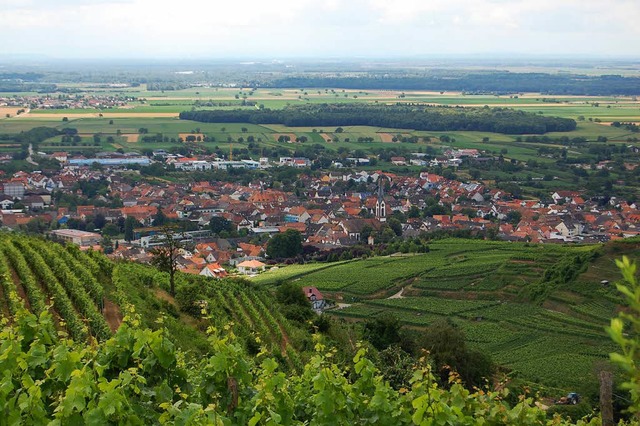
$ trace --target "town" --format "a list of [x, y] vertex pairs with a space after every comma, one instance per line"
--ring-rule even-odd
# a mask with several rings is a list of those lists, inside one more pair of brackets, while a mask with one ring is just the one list
[[[320, 251], [359, 244], [374, 245], [388, 242], [395, 238], [412, 238], [434, 233], [476, 235], [499, 240], [551, 243], [596, 243], [638, 235], [639, 210], [636, 205], [612, 198], [605, 203], [598, 199], [586, 199], [577, 191], [558, 190], [549, 194], [547, 201], [516, 199], [512, 194], [474, 181], [463, 182], [425, 171], [412, 176], [376, 171], [359, 170], [355, 167], [310, 172], [311, 159], [284, 157], [272, 162], [268, 159], [231, 161], [210, 156], [184, 156], [158, 151], [152, 156], [163, 165], [183, 172], [186, 181], [179, 183], [144, 180], [127, 168], [130, 164], [149, 165], [153, 160], [138, 154], [110, 154], [95, 158], [73, 157], [61, 151], [49, 155], [63, 166], [59, 171], [5, 174], [1, 170], [0, 220], [3, 227], [41, 233], [88, 248], [101, 249], [114, 258], [146, 262], [152, 260], [149, 250], [163, 225], [170, 221], [179, 224], [193, 250], [182, 250], [178, 268], [184, 272], [215, 277], [225, 277], [229, 271], [250, 276], [260, 272], [275, 260], [266, 258], [265, 249], [270, 236], [292, 229], [301, 234], [304, 244]], [[283, 188], [280, 182], [187, 181], [193, 171], [241, 169], [250, 170], [259, 168], [292, 168], [298, 173], [294, 188]], [[480, 157], [478, 150], [447, 150], [440, 160], [454, 166], [465, 158]], [[413, 164], [428, 165], [417, 156], [410, 160]], [[405, 157], [393, 157], [392, 162], [405, 163]]]

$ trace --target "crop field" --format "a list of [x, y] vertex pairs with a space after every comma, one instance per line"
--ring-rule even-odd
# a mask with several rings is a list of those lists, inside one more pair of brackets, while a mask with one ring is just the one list
[[[197, 128], [202, 132], [214, 137], [216, 143], [225, 142], [229, 137], [238, 140], [241, 127], [248, 130], [239, 136], [261, 138], [266, 143], [276, 140], [279, 134], [306, 136], [309, 142], [326, 144], [328, 149], [348, 148], [353, 150], [389, 146], [396, 135], [431, 137], [435, 146], [439, 145], [439, 137], [444, 133], [455, 139], [445, 145], [460, 148], [472, 147], [497, 152], [507, 147], [509, 157], [525, 160], [537, 158], [538, 144], [518, 144], [513, 136], [475, 132], [416, 132], [411, 129], [383, 129], [358, 126], [345, 127], [343, 134], [334, 133], [335, 128], [318, 129], [308, 128], [290, 128], [280, 125], [259, 126], [248, 124], [210, 124], [177, 120], [177, 113], [193, 108], [204, 109], [255, 108], [253, 106], [242, 106], [242, 102], [252, 102], [270, 109], [307, 103], [378, 103], [417, 102], [433, 105], [469, 106], [474, 107], [486, 105], [515, 108], [539, 114], [581, 119], [577, 130], [557, 136], [577, 137], [582, 136], [595, 140], [599, 135], [621, 143], [632, 134], [620, 128], [613, 128], [606, 124], [615, 121], [627, 121], [640, 122], [640, 103], [632, 97], [590, 97], [568, 96], [548, 97], [537, 94], [522, 94], [518, 96], [466, 95], [454, 92], [392, 91], [369, 91], [326, 89], [310, 89], [303, 91], [292, 89], [195, 88], [164, 92], [145, 91], [145, 87], [108, 90], [79, 85], [69, 85], [75, 89], [81, 88], [86, 94], [132, 96], [138, 98], [125, 107], [106, 109], [71, 109], [33, 110], [7, 119], [3, 114], [0, 123], [0, 133], [15, 133], [38, 126], [65, 127], [77, 127], [79, 132], [113, 134], [119, 129], [123, 133], [136, 133], [141, 128], [147, 128], [150, 134], [161, 133], [165, 136], [177, 139], [181, 133], [191, 133]], [[150, 143], [149, 148], [167, 148]], [[363, 138], [370, 138], [371, 142], [357, 142]], [[479, 144], [487, 136], [491, 141]]]
[[[334, 317], [352, 321], [360, 321], [390, 313], [411, 329], [419, 330], [440, 319], [449, 319], [463, 330], [471, 346], [490, 353], [496, 362], [509, 368], [512, 376], [568, 389], [597, 381], [592, 369], [596, 363], [605, 362], [614, 347], [604, 330], [619, 307], [620, 300], [614, 289], [601, 286], [599, 272], [606, 271], [605, 277], [614, 281], [620, 277], [611, 257], [639, 252], [635, 245], [609, 244], [605, 246], [572, 246], [446, 239], [430, 242], [429, 253], [411, 256], [376, 257], [323, 267], [310, 265], [299, 266], [287, 273], [288, 266], [263, 274], [258, 279], [265, 284], [274, 283], [274, 271], [282, 279], [288, 279], [300, 284], [316, 286], [331, 299], [351, 305], [328, 311]], [[595, 249], [604, 254], [594, 258], [577, 278], [567, 283], [555, 284], [549, 298], [542, 304], [529, 303], [524, 293], [528, 286], [541, 281], [547, 269], [564, 260], [573, 259], [581, 254], [591, 254]], [[402, 289], [401, 297], [387, 298]]]
[[[396, 150], [398, 155], [408, 156], [410, 152], [439, 152], [446, 149], [479, 149], [485, 156], [502, 157], [507, 161], [536, 162], [535, 166], [527, 167], [517, 175], [495, 168], [486, 171], [480, 167], [479, 180], [491, 185], [496, 179], [518, 183], [526, 196], [539, 197], [539, 193], [564, 189], [576, 189], [575, 175], [571, 170], [555, 167], [564, 146], [558, 143], [528, 142], [515, 135], [466, 131], [426, 131], [360, 126], [343, 126], [340, 132], [335, 126], [316, 127], [289, 127], [279, 124], [256, 125], [249, 123], [205, 123], [177, 119], [178, 112], [192, 109], [237, 108], [244, 101], [271, 108], [315, 102], [419, 102], [427, 104], [474, 106], [507, 106], [545, 115], [561, 116], [578, 120], [576, 130], [564, 133], [547, 133], [548, 138], [585, 138], [588, 142], [583, 146], [569, 146], [564, 153], [568, 160], [597, 161], [599, 156], [591, 152], [591, 148], [602, 148], [597, 139], [607, 138], [609, 145], [637, 145], [638, 134], [621, 127], [613, 127], [607, 123], [616, 120], [640, 122], [640, 102], [628, 97], [563, 97], [547, 98], [538, 94], [521, 94], [517, 97], [424, 92], [356, 91], [306, 90], [307, 94], [294, 90], [215, 89], [205, 88], [166, 92], [145, 92], [143, 88], [136, 88], [137, 92], [128, 90], [99, 92], [135, 96], [140, 99], [123, 108], [99, 110], [34, 110], [16, 117], [0, 119], [0, 134], [15, 134], [35, 127], [74, 128], [85, 137], [80, 141], [63, 143], [55, 137], [36, 146], [36, 152], [49, 153], [59, 151], [89, 156], [102, 151], [149, 152], [157, 149], [178, 150], [183, 148], [185, 135], [207, 135], [207, 141], [197, 142], [197, 150], [227, 153], [232, 147], [238, 158], [258, 160], [264, 153], [273, 157], [299, 154], [315, 159], [323, 149], [333, 158], [342, 152], [350, 156], [377, 156], [380, 150]], [[358, 167], [364, 170], [382, 170], [400, 174], [415, 173], [425, 170], [422, 165], [397, 166], [379, 157], [376, 165]], [[0, 153], [12, 153], [25, 149], [10, 138], [0, 139]], [[462, 179], [471, 179], [471, 169], [464, 167], [457, 172]], [[624, 177], [613, 170], [611, 180], [622, 182]], [[282, 135], [289, 136], [290, 141], [281, 143], [278, 139]], [[365, 291], [354, 286], [353, 293]], [[97, 133], [100, 137], [99, 141], [92, 139]], [[88, 87], [87, 94], [94, 93]]]

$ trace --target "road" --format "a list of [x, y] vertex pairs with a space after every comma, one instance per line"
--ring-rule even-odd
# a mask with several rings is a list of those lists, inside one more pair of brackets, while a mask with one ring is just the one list
[[32, 158], [33, 154], [33, 148], [32, 144], [29, 144], [28, 151], [29, 154], [27, 158], [26, 159], [27, 162], [33, 165], [36, 165], [37, 167], [38, 163], [34, 161], [33, 160]]

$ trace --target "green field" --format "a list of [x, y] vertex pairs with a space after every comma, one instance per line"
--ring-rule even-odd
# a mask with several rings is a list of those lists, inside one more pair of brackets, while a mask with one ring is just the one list
[[[329, 311], [331, 315], [348, 320], [363, 320], [391, 312], [408, 328], [418, 330], [441, 318], [448, 318], [463, 330], [471, 345], [491, 354], [495, 361], [510, 369], [512, 376], [567, 389], [598, 383], [592, 369], [596, 363], [606, 362], [614, 346], [603, 329], [614, 315], [620, 300], [615, 290], [601, 285], [601, 279], [616, 281], [620, 275], [612, 260], [624, 254], [640, 255], [640, 247], [636, 244], [611, 243], [605, 246], [538, 245], [534, 244], [447, 239], [430, 243], [430, 253], [408, 256], [376, 257], [344, 263], [298, 265], [264, 273], [253, 280], [258, 283], [268, 285], [285, 278], [301, 285], [316, 286], [332, 299], [350, 306]], [[528, 287], [542, 281], [546, 270], [561, 262], [576, 263], [577, 255], [601, 253], [583, 267], [583, 273], [568, 282], [552, 284], [550, 295], [543, 301], [531, 303], [526, 296]], [[387, 298], [402, 289], [402, 298]]]

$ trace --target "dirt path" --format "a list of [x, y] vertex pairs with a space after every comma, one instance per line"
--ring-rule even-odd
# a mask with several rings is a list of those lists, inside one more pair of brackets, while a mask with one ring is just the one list
[[116, 332], [122, 322], [122, 315], [118, 306], [108, 299], [104, 299], [104, 309], [103, 314], [112, 332]]
[[31, 144], [29, 144], [28, 148], [28, 152], [29, 154], [27, 158], [26, 159], [27, 162], [33, 165], [39, 166], [38, 165], [38, 163], [34, 161], [33, 161], [32, 157], [34, 152], [33, 151], [33, 145]]
[[277, 323], [280, 330], [281, 331], [282, 339], [280, 343], [282, 354], [288, 358], [287, 352], [286, 350], [287, 346], [291, 346], [293, 347], [290, 342], [289, 337], [282, 325], [279, 323]]
[[24, 305], [27, 310], [31, 311], [30, 303], [25, 291], [24, 287], [23, 287], [19, 278], [15, 270], [10, 265], [9, 269], [12, 279], [16, 287], [16, 291], [18, 295], [23, 301]]
[[404, 286], [399, 292], [387, 298], [390, 299], [400, 299], [404, 298], [403, 293], [405, 289]]
[[10, 318], [11, 316], [9, 311], [8, 304], [6, 300], [3, 286], [0, 285], [0, 318]]

